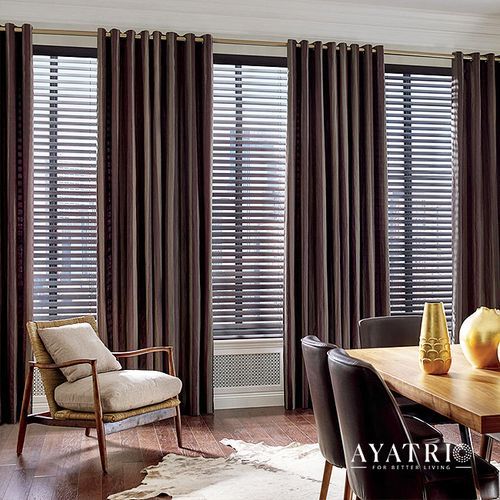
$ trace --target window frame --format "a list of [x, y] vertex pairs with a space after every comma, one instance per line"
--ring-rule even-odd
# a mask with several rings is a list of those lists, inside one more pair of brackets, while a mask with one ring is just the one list
[[52, 56], [70, 57], [97, 58], [97, 48], [91, 47], [63, 46], [53, 45], [33, 45], [33, 55]]

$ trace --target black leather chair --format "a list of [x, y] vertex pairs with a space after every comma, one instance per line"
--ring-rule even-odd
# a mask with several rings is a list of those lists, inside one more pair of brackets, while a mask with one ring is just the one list
[[[359, 322], [359, 340], [361, 348], [418, 346], [419, 340], [422, 316], [418, 315], [405, 315], [403, 316], [393, 316], [375, 317], [364, 319]], [[415, 402], [395, 392], [393, 394], [403, 414], [414, 416], [432, 425], [454, 424], [455, 422], [426, 407]]]
[[[430, 461], [425, 458], [425, 446], [415, 450], [412, 462], [408, 457], [409, 443], [413, 442], [402, 414], [386, 384], [370, 364], [352, 358], [341, 348], [328, 351], [328, 362], [337, 411], [349, 481], [356, 496], [363, 500], [399, 499], [397, 500], [424, 498], [428, 500], [459, 499], [471, 499], [477, 497], [471, 468], [466, 468], [470, 462], [460, 462], [453, 455], [454, 446], [446, 443], [434, 444], [437, 464], [430, 455]], [[475, 456], [480, 493], [483, 500], [496, 499], [499, 493], [498, 470], [478, 456]], [[382, 443], [377, 462], [369, 444], [374, 444], [377, 449]], [[389, 454], [392, 445], [402, 462], [396, 462], [394, 454]], [[448, 446], [451, 451], [447, 456]]]
[[[308, 380], [311, 399], [315, 418], [320, 450], [325, 460], [325, 465], [320, 496], [320, 500], [326, 500], [333, 466], [345, 469], [345, 462], [341, 439], [339, 426], [328, 368], [327, 351], [337, 348], [335, 345], [321, 342], [316, 336], [308, 336], [301, 339], [303, 357]], [[350, 488], [346, 475], [346, 481], [344, 487], [344, 498], [350, 498]]]
[[[316, 423], [319, 446], [322, 454], [325, 459], [325, 465], [320, 496], [320, 500], [326, 499], [333, 465], [345, 469], [345, 463], [338, 421], [328, 367], [327, 352], [332, 349], [336, 349], [335, 345], [322, 342], [316, 336], [307, 336], [302, 339], [302, 350]], [[442, 441], [442, 434], [423, 422], [413, 417], [407, 417], [407, 423], [415, 441], [435, 443]], [[350, 498], [350, 487], [346, 476], [346, 482], [344, 486], [344, 498]]]
[[394, 347], [417, 346], [419, 343], [422, 315], [405, 315], [403, 316], [386, 316], [366, 318], [359, 321], [359, 339], [361, 348]]

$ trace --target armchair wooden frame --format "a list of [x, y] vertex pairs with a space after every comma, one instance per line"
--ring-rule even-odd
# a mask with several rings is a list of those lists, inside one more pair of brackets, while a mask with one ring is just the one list
[[[28, 424], [35, 423], [43, 425], [85, 428], [85, 435], [89, 437], [91, 428], [96, 428], [102, 469], [105, 474], [107, 470], [106, 435], [169, 418], [175, 418], [176, 431], [178, 446], [182, 449], [182, 436], [180, 402], [176, 397], [161, 404], [127, 412], [103, 414], [99, 389], [96, 359], [77, 359], [60, 364], [30, 361], [25, 383], [20, 419], [17, 446], [17, 456], [22, 454]], [[60, 374], [59, 383], [62, 379], [62, 374], [59, 369], [80, 364], [91, 364], [94, 409], [94, 413], [85, 413], [71, 412], [83, 418], [65, 418], [58, 416], [58, 408], [53, 397], [53, 391], [55, 387], [54, 380], [44, 376], [45, 371], [56, 371]], [[91, 316], [70, 319], [50, 322], [27, 323], [27, 329], [37, 358], [37, 347], [40, 354], [40, 345], [34, 346], [39, 342], [45, 352], [41, 352], [43, 358], [50, 357], [39, 340], [37, 330], [44, 327], [65, 325], [81, 322], [89, 322], [97, 334], [95, 319]], [[51, 411], [33, 414], [28, 414], [32, 395], [34, 368], [40, 369], [45, 390]], [[117, 359], [135, 357], [155, 353], [167, 353], [167, 374], [176, 377], [172, 346], [161, 346], [123, 352], [112, 352]]]

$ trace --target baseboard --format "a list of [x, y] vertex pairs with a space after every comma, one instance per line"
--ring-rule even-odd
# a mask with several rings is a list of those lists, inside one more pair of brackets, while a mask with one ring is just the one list
[[273, 392], [245, 393], [215, 394], [214, 398], [214, 406], [215, 410], [226, 409], [261, 407], [280, 406], [284, 406], [284, 396], [282, 391], [275, 391]]

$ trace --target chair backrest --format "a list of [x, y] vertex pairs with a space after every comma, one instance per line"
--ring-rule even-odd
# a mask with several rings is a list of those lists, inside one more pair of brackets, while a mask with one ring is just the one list
[[[80, 323], [89, 323], [92, 327], [96, 334], [98, 334], [96, 321], [94, 317], [89, 315], [62, 320], [31, 322], [27, 322], [26, 327], [28, 335], [36, 362], [53, 365], [54, 361], [46, 349], [39, 335], [38, 330], [46, 328], [55, 327]], [[50, 411], [52, 416], [61, 409], [57, 404], [54, 398], [55, 387], [67, 381], [65, 377], [60, 370], [48, 369], [41, 369], [40, 374]]]
[[314, 336], [307, 336], [302, 339], [302, 350], [317, 429], [319, 446], [322, 453], [326, 460], [337, 467], [345, 467], [345, 463], [338, 420], [335, 406], [335, 402], [328, 367], [327, 351], [337, 348], [332, 344], [324, 343]]
[[[411, 465], [408, 459], [409, 447], [407, 443], [411, 443], [411, 438], [399, 409], [385, 383], [374, 368], [369, 364], [350, 357], [343, 349], [339, 348], [328, 352], [328, 361], [339, 421], [346, 464], [350, 483], [356, 495], [364, 499], [395, 499], [422, 498], [423, 490], [423, 478], [421, 470], [390, 470], [395, 461], [386, 462], [391, 445], [394, 445], [402, 461], [400, 465]], [[377, 464], [370, 443], [377, 449], [383, 444]], [[419, 466], [419, 462], [414, 458], [413, 466]], [[361, 460], [360, 449], [366, 461]], [[387, 469], [377, 467], [387, 465]]]
[[392, 347], [414, 346], [418, 345], [422, 318], [420, 315], [407, 315], [403, 316], [396, 316], [374, 317], [360, 320], [359, 325], [359, 339], [361, 348]]

